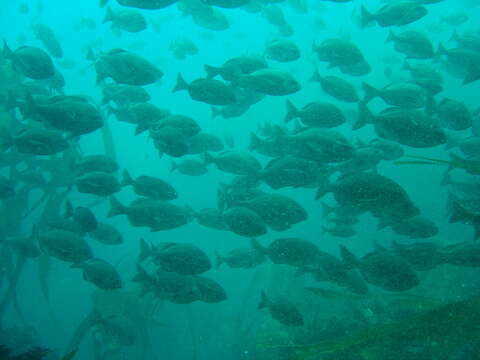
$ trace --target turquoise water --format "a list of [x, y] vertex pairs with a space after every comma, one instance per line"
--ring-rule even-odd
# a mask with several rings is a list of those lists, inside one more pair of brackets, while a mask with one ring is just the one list
[[[452, 302], [478, 297], [478, 246], [473, 232], [480, 228], [479, 147], [463, 152], [461, 144], [478, 134], [479, 116], [480, 41], [479, 8], [475, 1], [446, 0], [422, 5], [412, 1], [376, 1], [252, 0], [240, 8], [225, 8], [187, 0], [154, 10], [125, 7], [113, 0], [107, 4], [117, 16], [127, 9], [146, 20], [146, 29], [130, 33], [124, 24], [103, 23], [107, 9], [96, 2], [31, 1], [2, 3], [0, 16], [3, 38], [14, 54], [1, 56], [2, 157], [0, 175], [11, 182], [16, 194], [1, 198], [2, 260], [0, 284], [0, 343], [20, 353], [37, 345], [52, 350], [45, 358], [54, 360], [75, 349], [75, 359], [296, 359], [291, 346], [339, 338], [386, 323], [394, 323]], [[193, 155], [159, 154], [153, 143], [151, 129], [135, 136], [135, 125], [117, 120], [108, 106], [131, 111], [125, 104], [102, 104], [103, 88], [116, 82], [109, 76], [97, 85], [99, 66], [112, 49], [122, 49], [139, 56], [161, 71], [162, 77], [142, 86], [150, 96], [150, 103], [173, 114], [191, 117], [204, 133], [216, 136], [228, 151], [239, 151], [258, 160], [264, 170], [274, 157], [310, 161], [316, 175], [327, 174], [308, 184], [272, 189], [258, 170], [246, 171], [254, 185], [248, 188], [294, 200], [306, 215], [299, 220], [291, 220], [286, 207], [273, 214], [293, 221], [279, 226], [264, 213], [275, 206], [270, 198], [263, 212], [250, 203], [261, 195], [226, 202], [219, 212], [224, 218], [231, 207], [247, 207], [266, 230], [264, 235], [243, 235], [231, 230], [243, 220], [237, 214], [222, 231], [201, 225], [196, 214], [206, 208], [217, 208], [224, 187], [237, 177], [218, 163], [208, 165], [208, 173], [195, 177], [171, 171], [171, 163], [193, 158], [201, 164], [208, 156], [202, 150]], [[111, 197], [79, 192], [76, 170], [83, 156], [113, 154], [120, 168], [112, 176], [120, 181], [125, 168], [135, 178], [144, 175], [160, 178], [175, 188], [178, 198], [165, 200], [184, 212], [187, 224], [151, 232], [149, 226], [138, 226], [124, 214], [108, 218]], [[212, 105], [195, 99], [186, 91], [173, 92], [179, 72], [188, 83], [206, 76], [204, 65], [219, 67], [229, 59], [247, 55], [296, 80], [302, 89], [278, 96], [268, 93], [237, 118], [212, 117]], [[132, 281], [138, 270], [140, 239], [158, 246], [169, 243], [193, 244], [206, 254], [212, 267], [200, 275], [212, 279], [224, 289], [227, 299], [210, 303], [197, 299], [187, 304], [174, 303], [171, 292], [158, 289], [158, 283]], [[109, 245], [95, 241], [89, 233], [68, 231], [87, 243], [95, 257], [107, 261], [121, 278], [122, 289], [102, 290], [70, 262], [60, 258], [41, 238], [54, 228], [46, 217], [65, 218], [65, 198], [46, 216], [48, 199], [66, 190], [71, 206], [90, 209], [98, 221], [112, 225], [123, 237], [123, 244]], [[442, 90], [435, 94], [417, 84], [415, 94], [407, 92], [406, 97], [425, 97], [422, 107], [407, 110], [399, 95], [389, 103], [386, 85], [419, 81], [402, 68], [406, 55], [386, 40], [391, 30], [397, 35], [413, 29], [426, 36], [435, 52], [423, 59], [407, 59], [408, 64], [429, 66], [440, 74]], [[38, 24], [48, 25], [61, 46], [63, 57], [48, 55], [65, 79], [64, 89], [53, 89], [43, 81], [37, 85], [48, 95], [38, 98], [22, 65], [21, 45], [52, 51], [33, 31]], [[335, 265], [302, 259], [297, 264], [274, 263], [275, 250], [268, 244], [283, 238], [299, 238], [311, 242], [319, 250], [335, 256], [343, 270], [354, 272], [368, 287], [368, 293], [359, 294], [324, 274]], [[91, 104], [106, 125], [85, 134], [73, 134], [52, 124], [59, 117], [41, 112], [64, 95], [82, 96], [71, 101]], [[327, 102], [338, 107], [346, 120], [309, 144], [300, 135], [317, 128], [298, 120], [284, 123], [287, 98], [299, 109], [310, 102]], [[365, 168], [328, 158], [333, 133], [341, 137], [351, 151], [347, 161], [357, 157], [362, 145], [376, 139], [388, 139], [405, 152], [403, 157], [379, 160]], [[371, 70], [361, 75], [348, 74], [320, 59], [318, 47], [327, 39], [339, 39], [358, 49]], [[63, 134], [69, 147], [51, 156], [24, 152], [17, 137], [32, 126]], [[424, 338], [401, 342], [401, 351], [388, 343], [372, 345], [367, 352], [354, 349], [346, 355], [353, 359], [410, 358], [415, 351], [432, 346]], [[404, 282], [402, 270], [390, 270], [390, 259], [372, 269], [364, 256], [374, 251], [376, 255], [387, 253], [407, 265], [419, 282], [410, 288], [392, 290], [369, 277], [369, 271], [393, 281]], [[223, 265], [216, 269], [216, 254], [226, 255], [231, 250], [251, 247], [250, 237], [256, 237], [266, 258], [261, 264], [245, 269]], [[427, 270], [410, 269], [412, 260], [392, 249], [392, 242], [403, 244], [433, 243], [437, 247], [427, 258], [438, 257], [438, 262]], [[393, 226], [409, 219], [396, 206], [403, 201], [411, 202], [436, 230], [428, 236], [402, 233]], [[335, 76], [350, 83], [360, 99], [349, 103], [330, 95], [316, 82], [309, 81], [316, 68], [321, 76]], [[330, 231], [333, 222], [325, 210], [321, 202], [350, 210], [355, 223], [346, 237]], [[290, 62], [275, 61], [265, 50], [273, 39], [287, 39], [299, 49], [300, 57]], [[416, 124], [424, 117], [441, 132], [443, 140], [430, 146], [419, 146], [405, 143], [419, 134]], [[371, 186], [377, 191], [370, 197], [348, 185], [343, 198], [335, 192], [343, 178], [353, 177], [354, 184], [363, 173], [378, 174]], [[220, 97], [228, 89], [243, 89], [250, 95], [260, 90], [250, 84], [259, 82], [236, 68], [233, 82], [216, 77], [224, 85], [214, 97]], [[364, 81], [383, 92], [366, 106], [376, 116], [372, 123], [353, 131], [364, 102]], [[251, 149], [251, 134], [279, 142], [282, 154], [270, 157]], [[393, 107], [400, 113], [399, 123], [411, 115], [414, 126], [401, 130], [380, 124], [382, 111]], [[459, 131], [450, 124], [460, 120], [460, 110], [441, 110], [444, 98], [456, 100], [468, 114], [470, 122]], [[449, 359], [474, 359], [471, 349], [478, 340], [451, 344]], [[218, 12], [227, 19], [226, 29], [213, 30], [200, 12]], [[121, 187], [113, 196], [125, 205], [143, 196], [129, 187]], [[174, 52], [175, 41], [187, 39], [198, 50], [180, 59]], [[25, 255], [13, 243], [20, 237], [39, 250], [21, 266]], [[440, 163], [400, 164], [408, 161], [427, 161], [409, 156], [449, 160], [451, 152], [461, 157], [448, 167]], [[408, 7], [427, 9], [425, 15], [397, 27], [402, 16], [411, 16]], [[405, 191], [398, 199], [378, 182], [385, 177]], [[26, 170], [45, 177], [48, 183], [31, 185], [22, 176]], [[269, 21], [271, 14], [281, 12], [293, 34]], [[356, 256], [353, 271], [340, 256], [340, 244]], [[367, 26], [361, 27], [362, 5], [376, 16]], [[170, 214], [145, 212], [139, 216], [159, 223]], [[319, 263], [324, 267], [320, 283], [306, 273]], [[302, 315], [302, 327], [285, 323], [294, 310]], [[162, 265], [143, 260], [142, 265], [151, 274]], [[268, 297], [267, 309], [257, 309], [263, 289]], [[318, 188], [333, 191], [320, 200], [314, 200]], [[64, 175], [67, 183], [57, 187], [48, 182]], [[279, 126], [272, 134], [260, 130], [266, 123]], [[439, 358], [435, 351], [424, 350], [422, 359]], [[318, 294], [304, 288], [315, 286], [332, 292]], [[175, 132], [168, 141], [189, 142]], [[287, 169], [282, 175], [295, 178], [297, 169]], [[475, 74], [475, 81], [462, 85], [465, 76]], [[450, 40], [455, 30], [464, 42]], [[446, 55], [436, 51], [441, 43], [447, 50]], [[288, 255], [295, 250], [288, 246], [280, 251]], [[341, 176], [335, 166], [349, 169]], [[338, 47], [326, 52], [334, 57]], [[469, 256], [461, 257], [462, 245]], [[48, 302], [42, 282], [48, 287]], [[200, 7], [189, 12], [187, 5]], [[387, 26], [378, 25], [383, 21], [393, 22]], [[86, 330], [78, 332], [83, 320]], [[328, 358], [318, 353], [311, 358]], [[223, 153], [209, 151], [216, 158]], [[95, 59], [86, 59], [90, 50]], [[61, 164], [65, 171], [54, 172]], [[132, 78], [140, 70], [133, 67]], [[21, 271], [15, 282], [15, 269]]]

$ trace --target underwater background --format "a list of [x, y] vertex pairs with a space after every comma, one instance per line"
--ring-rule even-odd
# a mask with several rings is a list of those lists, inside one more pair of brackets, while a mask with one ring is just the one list
[[0, 65], [0, 359], [478, 359], [480, 347], [478, 321], [480, 317], [480, 81], [480, 2], [473, 0], [367, 0], [142, 0], [76, 1], [3, 1], [0, 16], [4, 46]]

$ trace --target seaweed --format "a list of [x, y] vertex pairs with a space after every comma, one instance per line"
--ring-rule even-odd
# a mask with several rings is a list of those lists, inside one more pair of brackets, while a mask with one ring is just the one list
[[324, 356], [348, 352], [369, 353], [368, 358], [378, 358], [373, 354], [380, 352], [380, 358], [385, 358], [385, 351], [409, 344], [421, 344], [429, 349], [430, 354], [436, 353], [441, 358], [447, 359], [449, 355], [459, 347], [477, 338], [480, 333], [480, 297], [467, 300], [454, 302], [430, 311], [423, 312], [408, 319], [393, 323], [375, 326], [360, 331], [353, 335], [315, 344], [291, 346], [286, 347], [294, 350], [292, 360], [320, 359]]

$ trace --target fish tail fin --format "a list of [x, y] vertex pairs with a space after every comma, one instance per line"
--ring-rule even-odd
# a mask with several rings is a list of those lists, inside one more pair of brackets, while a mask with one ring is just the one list
[[321, 203], [322, 213], [323, 217], [326, 217], [333, 213], [335, 211], [335, 207], [332, 206], [324, 202]]
[[412, 70], [412, 67], [409, 62], [405, 59], [402, 65], [401, 69], [404, 70], [408, 71]]
[[480, 237], [480, 217], [478, 216], [476, 216], [473, 220], [474, 233], [473, 236], [473, 241], [477, 241]]
[[251, 245], [252, 249], [253, 249], [258, 252], [263, 254], [267, 254], [267, 249], [262, 246], [255, 238], [250, 238]]
[[250, 132], [250, 140], [248, 149], [252, 152], [256, 150], [260, 144], [261, 143], [261, 139], [253, 132]]
[[12, 51], [9, 47], [5, 39], [4, 41], [3, 51], [2, 53], [4, 57], [8, 59], [12, 57], [13, 56], [13, 52]]
[[85, 58], [86, 56], [86, 60], [90, 61], [94, 61], [96, 60], [96, 56], [95, 55], [92, 47], [90, 45], [87, 49], [87, 52]]
[[444, 149], [447, 150], [451, 150], [451, 149], [456, 147], [459, 146], [463, 139], [463, 137], [459, 136], [455, 135], [457, 134], [448, 133], [446, 139], [447, 137], [447, 140]]
[[113, 11], [110, 6], [107, 6], [106, 11], [106, 13], [104, 18], [102, 22], [103, 23], [111, 22], [114, 21], [115, 15]]
[[358, 117], [356, 121], [352, 126], [352, 130], [356, 130], [361, 128], [365, 126], [365, 125], [373, 122], [374, 117], [370, 110], [368, 108], [366, 104], [362, 102], [358, 102]]
[[457, 30], [458, 29], [454, 29], [450, 38], [449, 41], [454, 42], [459, 42], [460, 38], [458, 33]]
[[426, 98], [425, 111], [426, 114], [431, 115], [435, 113], [437, 109], [437, 105], [434, 96], [431, 94], [426, 94]]
[[225, 264], [225, 258], [221, 256], [218, 252], [215, 252], [216, 266], [217, 271], [224, 262]]
[[311, 82], [319, 82], [321, 81], [321, 77], [319, 72], [317, 68], [316, 67], [310, 79]]
[[322, 198], [328, 193], [332, 191], [331, 183], [330, 185], [327, 180], [327, 184], [318, 187], [318, 188], [314, 198], [316, 200], [318, 200]]
[[143, 284], [144, 284], [149, 281], [150, 281], [150, 277], [148, 273], [146, 271], [141, 265], [137, 263], [136, 267], [137, 269], [137, 273], [132, 279], [133, 282], [137, 282]]
[[25, 95], [25, 105], [24, 116], [27, 118], [31, 118], [35, 112], [37, 106], [35, 101], [32, 95], [28, 90]]
[[65, 209], [64, 218], [71, 218], [73, 215], [74, 209], [73, 211], [73, 206], [70, 200], [68, 199], [66, 199], [65, 204]]
[[219, 184], [219, 186], [217, 189], [217, 208], [222, 212], [227, 208], [229, 207], [229, 203], [227, 198], [225, 188], [221, 186], [223, 184]]
[[390, 29], [389, 33], [385, 41], [385, 43], [391, 42], [396, 40], [396, 36], [394, 32]]
[[142, 262], [152, 254], [152, 248], [143, 238], [141, 239], [140, 240], [140, 247], [139, 262]]
[[476, 81], [479, 80], [480, 80], [480, 66], [476, 65], [470, 65], [469, 69], [462, 83], [462, 85], [466, 85]]
[[261, 290], [261, 299], [257, 307], [258, 309], [262, 309], [263, 308], [268, 307], [269, 300], [268, 299], [264, 290]]
[[442, 178], [440, 184], [442, 186], [447, 186], [449, 183], [451, 179], [450, 178], [450, 170], [448, 167], [447, 170], [443, 173]]
[[207, 79], [211, 79], [215, 77], [220, 74], [220, 68], [205, 64], [204, 67], [204, 69], [207, 74]]
[[371, 22], [375, 20], [375, 16], [372, 14], [362, 5], [361, 8], [360, 20], [361, 22], [361, 27], [364, 28]]
[[148, 121], [142, 121], [136, 126], [134, 134], [136, 136], [141, 134], [150, 128], [150, 125]]
[[124, 169], [123, 174], [123, 178], [120, 185], [123, 186], [128, 186], [133, 184], [134, 182], [132, 178], [127, 169]]
[[97, 72], [96, 83], [96, 85], [99, 85], [103, 83], [106, 77], [102, 72]]
[[442, 56], [447, 54], [448, 52], [443, 44], [444, 43], [439, 43], [437, 50], [435, 53], [434, 57], [435, 58], [433, 59], [438, 61], [441, 57]]
[[210, 165], [208, 164], [214, 163], [215, 159], [214, 158], [210, 153], [206, 152], [203, 155], [203, 159], [205, 166]]
[[212, 106], [211, 109], [211, 118], [212, 120], [216, 118], [221, 115], [222, 111], [221, 108], [219, 108]]
[[107, 219], [108, 218], [124, 214], [126, 214], [126, 210], [125, 206], [118, 201], [114, 196], [111, 196], [110, 199], [110, 209], [107, 215]]
[[104, 94], [101, 101], [101, 105], [107, 105], [110, 101], [111, 100], [110, 96]]
[[340, 244], [340, 252], [341, 258], [343, 262], [348, 269], [353, 269], [357, 267], [358, 265], [358, 261], [357, 257], [344, 246]]
[[173, 93], [178, 91], [187, 90], [189, 89], [189, 85], [184, 79], [180, 73], [178, 73], [177, 77], [177, 81], [175, 86], [173, 90], [172, 91]]
[[323, 236], [328, 233], [329, 233], [329, 231], [330, 229], [326, 227], [323, 223], [321, 226], [320, 232], [322, 236]]
[[12, 147], [13, 145], [13, 140], [12, 136], [8, 130], [4, 128], [3, 128], [1, 129], [0, 130], [0, 150], [2, 151], [6, 151]]
[[173, 160], [171, 161], [170, 172], [174, 172], [177, 168], [178, 170], [178, 165], [176, 161]]
[[364, 100], [363, 98], [363, 103], [366, 104], [374, 98], [378, 96], [379, 96], [379, 90], [369, 84], [365, 82], [362, 82], [362, 87], [365, 93]]
[[284, 121], [288, 123], [289, 122], [293, 119], [297, 117], [298, 117], [298, 110], [295, 106], [291, 101], [287, 99], [286, 101], [286, 105], [287, 111]]
[[12, 110], [16, 108], [17, 106], [17, 100], [13, 91], [8, 90], [10, 91], [7, 91], [6, 96], [4, 107], [7, 110]]
[[387, 227], [392, 225], [392, 220], [385, 217], [380, 217], [377, 226], [377, 231], [379, 231], [386, 228]]

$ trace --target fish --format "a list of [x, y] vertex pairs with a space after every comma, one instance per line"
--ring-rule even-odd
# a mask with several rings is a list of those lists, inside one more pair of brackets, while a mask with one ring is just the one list
[[42, 42], [42, 44], [53, 57], [58, 58], [63, 58], [63, 50], [61, 44], [58, 40], [53, 30], [46, 24], [39, 23], [32, 25], [33, 34], [35, 34], [36, 38]]
[[292, 62], [300, 58], [300, 51], [297, 45], [293, 41], [286, 39], [272, 39], [266, 44], [266, 48], [265, 53], [268, 58], [282, 63]]
[[441, 125], [448, 129], [453, 130], [465, 130], [471, 128], [473, 123], [473, 117], [470, 111], [464, 103], [460, 101], [449, 98], [444, 98], [435, 106], [436, 113], [440, 121]]
[[227, 300], [227, 294], [225, 290], [219, 283], [212, 279], [202, 276], [193, 276], [194, 285], [199, 293], [199, 297], [198, 301], [209, 303], [218, 303]]
[[180, 174], [191, 176], [200, 176], [209, 172], [204, 162], [196, 159], [186, 159], [179, 162], [173, 161], [172, 159], [170, 171], [173, 172], [177, 170]]
[[99, 171], [93, 171], [85, 174], [75, 179], [75, 184], [77, 189], [80, 193], [84, 193], [91, 194], [104, 197], [109, 196], [121, 190], [121, 186], [115, 175]]
[[438, 234], [439, 230], [435, 223], [427, 218], [420, 216], [416, 216], [400, 221], [392, 222], [390, 225], [393, 231], [398, 234], [407, 236], [413, 239], [429, 238], [433, 237]]
[[349, 209], [360, 212], [369, 211], [375, 216], [386, 221], [398, 221], [420, 215], [420, 211], [410, 198], [407, 192], [397, 183], [391, 179], [377, 173], [367, 172], [359, 172], [340, 177], [337, 181], [329, 185], [327, 183], [320, 187], [315, 198], [319, 199], [332, 190], [335, 199], [340, 206]]
[[177, 82], [172, 92], [187, 90], [192, 100], [203, 102], [212, 105], [218, 105], [223, 106], [232, 104], [236, 102], [236, 98], [232, 89], [226, 84], [218, 80], [212, 79], [204, 79], [200, 78], [193, 81], [189, 84], [184, 80], [180, 73], [177, 77]]
[[259, 309], [268, 308], [271, 315], [274, 319], [287, 326], [295, 327], [304, 326], [304, 320], [302, 315], [293, 303], [288, 300], [283, 298], [279, 298], [271, 300], [266, 295], [263, 290], [261, 293], [261, 300], [258, 306]]
[[183, 225], [190, 223], [194, 217], [193, 211], [187, 206], [184, 207], [176, 205], [167, 201], [144, 198], [139, 198], [133, 201], [130, 205], [126, 206], [119, 202], [115, 197], [111, 196], [110, 199], [111, 206], [109, 211], [107, 217], [126, 215], [131, 225], [137, 227], [147, 227], [153, 232], [168, 230], [177, 228]]
[[10, 59], [12, 62], [14, 70], [31, 79], [36, 80], [44, 80], [53, 77], [55, 73], [55, 68], [52, 60], [48, 54], [43, 49], [29, 46], [23, 46], [13, 51], [7, 45], [6, 41], [4, 40], [3, 57]]
[[261, 217], [257, 213], [250, 209], [245, 207], [238, 206], [234, 206], [229, 208], [223, 212], [223, 220], [226, 225], [227, 229], [241, 236], [248, 237], [257, 237], [266, 234], [268, 230], [266, 225]]
[[38, 242], [41, 249], [51, 256], [63, 261], [73, 263], [87, 260], [93, 257], [92, 250], [83, 237], [73, 232], [65, 230], [51, 230], [34, 235]]
[[67, 198], [66, 205], [66, 209], [64, 217], [68, 219], [71, 218], [78, 226], [79, 231], [84, 234], [84, 233], [88, 233], [92, 232], [96, 230], [98, 226], [98, 222], [94, 213], [88, 208], [79, 206], [74, 208], [71, 202]]
[[169, 272], [175, 272], [181, 275], [198, 275], [209, 271], [212, 267], [210, 260], [203, 250], [193, 244], [169, 243], [162, 243], [157, 246], [149, 245], [142, 239], [141, 242], [141, 251], [139, 259], [143, 261], [151, 256], [153, 262], [159, 266], [163, 270]]
[[262, 167], [260, 162], [253, 156], [247, 152], [241, 151], [231, 150], [227, 150], [217, 155], [213, 155], [209, 153], [205, 153], [204, 156], [205, 165], [214, 164], [219, 170], [233, 174], [240, 175], [249, 175], [258, 173]]
[[376, 97], [380, 97], [385, 102], [389, 105], [396, 107], [408, 109], [412, 109], [425, 108], [427, 101], [427, 95], [425, 89], [416, 84], [405, 82], [407, 83], [390, 84], [381, 89], [377, 89], [363, 81], [362, 86], [365, 92], [365, 96], [362, 103], [366, 104]]
[[285, 231], [289, 229], [294, 225], [307, 220], [308, 218], [308, 213], [302, 205], [296, 200], [287, 196], [279, 194], [266, 194], [262, 195], [256, 196], [251, 199], [243, 201], [239, 201], [238, 205], [244, 206], [257, 213], [272, 230], [279, 231]]
[[247, 55], [243, 55], [229, 59], [219, 67], [206, 64], [204, 66], [205, 71], [207, 74], [206, 78], [209, 79], [213, 78], [219, 75], [226, 81], [232, 82], [240, 76], [243, 75], [247, 75], [259, 70], [267, 68], [268, 66], [267, 62], [262, 57], [258, 56]]
[[418, 109], [407, 109], [396, 107], [387, 108], [382, 112], [374, 116], [364, 103], [359, 103], [359, 112], [358, 119], [352, 129], [359, 129], [367, 123], [373, 123], [377, 135], [384, 139], [394, 141], [400, 144], [416, 148], [427, 148], [446, 144], [447, 140], [447, 136], [444, 130], [432, 117]]
[[83, 156], [75, 162], [73, 166], [74, 170], [76, 176], [81, 176], [91, 172], [95, 172], [114, 173], [118, 171], [119, 167], [118, 163], [110, 157], [105, 155], [89, 155], [87, 156]]
[[163, 120], [171, 115], [170, 111], [166, 109], [160, 108], [148, 102], [137, 102], [139, 103], [130, 104], [126, 106], [122, 106], [115, 108], [111, 106], [108, 107], [109, 111], [116, 116], [117, 120], [129, 123], [136, 125], [135, 131], [134, 135], [138, 135], [146, 131], [151, 130], [152, 126], [158, 125]]
[[285, 264], [296, 267], [300, 267], [313, 264], [317, 259], [317, 257], [320, 253], [318, 247], [310, 241], [300, 238], [295, 238], [282, 238], [274, 240], [268, 247], [264, 248], [256, 241], [252, 243], [257, 249], [267, 255], [272, 262], [276, 264]]
[[379, 9], [373, 14], [368, 11], [363, 5], [361, 8], [361, 21], [362, 27], [366, 27], [371, 22], [376, 22], [379, 26], [384, 27], [408, 25], [419, 20], [428, 14], [427, 8], [417, 1], [411, 0], [395, 0], [385, 5]]
[[151, 98], [147, 91], [143, 87], [137, 86], [127, 85], [109, 84], [105, 84], [102, 89], [103, 97], [102, 104], [106, 104], [112, 101], [119, 106], [126, 106], [137, 103], [144, 103], [148, 102]]
[[67, 150], [70, 146], [66, 138], [60, 132], [37, 127], [28, 127], [21, 130], [16, 134], [12, 136], [7, 133], [3, 145], [6, 149], [13, 147], [19, 152], [24, 154], [39, 155], [43, 156], [56, 154]]
[[395, 34], [391, 29], [385, 42], [393, 42], [396, 50], [406, 55], [406, 58], [411, 59], [430, 59], [434, 57], [435, 51], [433, 46], [430, 40], [422, 33], [418, 31], [410, 30]]
[[49, 98], [45, 103], [37, 103], [32, 95], [27, 94], [26, 101], [27, 106], [25, 114], [25, 118], [38, 117], [45, 123], [57, 130], [62, 131], [74, 136], [84, 135], [95, 131], [101, 128], [104, 123], [102, 115], [99, 109], [89, 102], [81, 97], [57, 96]]
[[[118, 4], [122, 5], [122, 6], [135, 8], [147, 10], [154, 10], [163, 9], [174, 4], [179, 0], [117, 0]], [[103, 7], [107, 4], [109, 0], [100, 0], [100, 7]]]
[[323, 167], [314, 161], [304, 159], [288, 155], [287, 156], [275, 158], [270, 161], [259, 174], [260, 179], [266, 184], [273, 189], [278, 189], [288, 187], [298, 188], [305, 187], [305, 188], [314, 187], [330, 175], [329, 167]]
[[109, 224], [98, 221], [96, 229], [90, 232], [89, 236], [99, 242], [106, 245], [113, 245], [122, 244], [124, 241], [123, 236], [117, 228]]
[[417, 274], [411, 265], [403, 258], [393, 253], [380, 249], [369, 253], [360, 259], [357, 259], [345, 246], [341, 245], [341, 256], [345, 264], [352, 268], [358, 268], [365, 281], [377, 286], [385, 290], [395, 292], [407, 291], [419, 285], [420, 280]]
[[107, 78], [112, 78], [116, 83], [125, 85], [142, 86], [152, 84], [156, 82], [163, 77], [163, 72], [150, 62], [144, 58], [132, 52], [121, 49], [114, 49], [106, 53], [100, 55], [98, 59], [94, 59], [94, 65], [97, 75], [97, 84], [101, 83]]
[[174, 55], [178, 60], [183, 60], [190, 56], [197, 55], [199, 50], [196, 44], [191, 40], [187, 38], [182, 37], [178, 37], [170, 43], [169, 49]]
[[219, 136], [212, 134], [201, 132], [191, 137], [187, 141], [187, 145], [188, 149], [187, 152], [189, 155], [199, 154], [203, 154], [207, 152], [219, 152], [224, 150], [224, 146], [223, 142]]
[[323, 62], [327, 62], [331, 68], [334, 67], [346, 68], [366, 63], [363, 54], [359, 47], [350, 41], [338, 38], [329, 38], [324, 40], [319, 44], [313, 43], [312, 50], [316, 53], [319, 60]]
[[96, 258], [92, 258], [83, 262], [75, 263], [70, 266], [73, 268], [79, 268], [83, 270], [83, 276], [84, 280], [91, 282], [99, 288], [106, 290], [114, 290], [122, 288], [122, 282], [119, 274], [113, 266], [107, 262], [101, 259]]
[[342, 78], [335, 76], [321, 76], [317, 70], [315, 70], [313, 75], [311, 81], [319, 82], [321, 87], [324, 92], [338, 100], [343, 101], [349, 103], [354, 103], [359, 101], [360, 99], [355, 88], [347, 81]]
[[172, 185], [161, 179], [155, 177], [143, 175], [138, 177], [135, 179], [132, 178], [127, 170], [124, 170], [123, 175], [123, 179], [120, 185], [123, 186], [132, 186], [134, 191], [137, 195], [142, 197], [149, 198], [157, 200], [175, 200], [178, 196], [177, 192]]
[[236, 85], [249, 89], [262, 94], [273, 96], [283, 96], [295, 93], [301, 90], [302, 86], [291, 74], [282, 70], [274, 69], [268, 68], [270, 69], [261, 69], [246, 75], [240, 75], [235, 82]]
[[121, 30], [132, 33], [137, 33], [142, 31], [147, 28], [147, 23], [145, 19], [142, 14], [138, 11], [131, 9], [124, 9], [114, 12], [111, 7], [107, 6], [105, 16], [102, 23], [112, 22], [112, 28]]
[[227, 254], [223, 255], [216, 253], [216, 269], [218, 270], [222, 264], [227, 264], [231, 268], [239, 268], [246, 269], [253, 268], [261, 264], [265, 261], [265, 255], [260, 251], [253, 246], [250, 248], [243, 248], [231, 250]]

